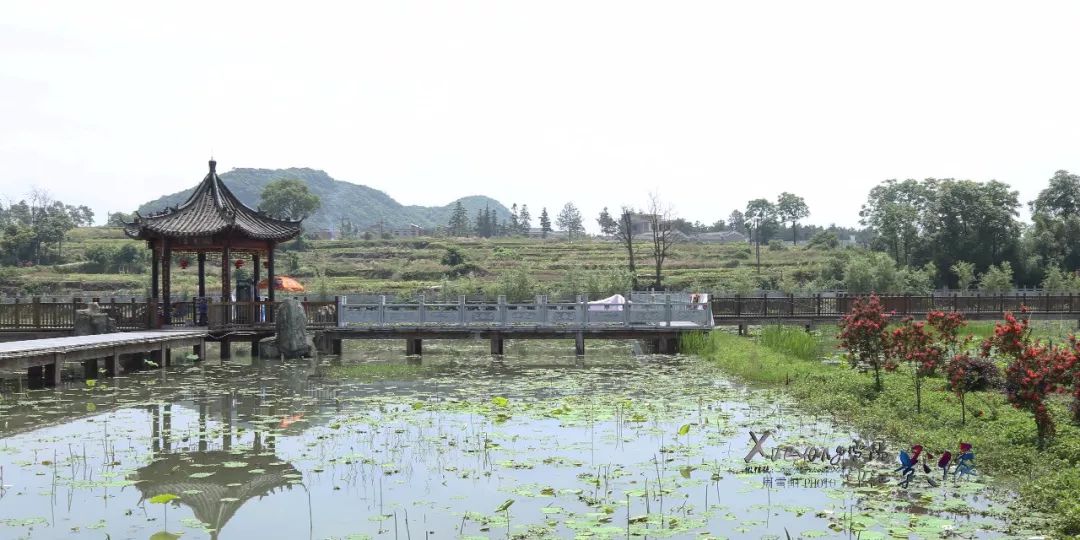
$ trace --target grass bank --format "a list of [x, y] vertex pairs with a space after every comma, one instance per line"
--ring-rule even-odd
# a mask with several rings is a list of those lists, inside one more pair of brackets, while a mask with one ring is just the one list
[[[1054, 400], [1051, 409], [1058, 426], [1058, 434], [1046, 450], [1037, 449], [1035, 425], [1031, 415], [1010, 406], [1000, 392], [973, 392], [967, 396], [967, 422], [962, 424], [959, 402], [945, 387], [945, 381], [939, 375], [924, 381], [921, 413], [916, 412], [914, 384], [911, 377], [899, 372], [884, 376], [884, 391], [874, 393], [872, 374], [861, 373], [844, 365], [828, 365], [806, 351], [813, 348], [808, 339], [817, 340], [818, 350], [832, 337], [807, 334], [800, 329], [791, 328], [748, 339], [720, 331], [686, 339], [684, 350], [713, 360], [726, 371], [750, 382], [783, 386], [805, 407], [851, 423], [866, 433], [907, 444], [921, 444], [937, 453], [944, 448], [954, 452], [960, 440], [972, 443], [976, 451], [978, 467], [982, 473], [1017, 486], [1023, 506], [1050, 515], [1053, 527], [1061, 534], [1080, 537], [1080, 427], [1070, 423], [1066, 400]], [[804, 336], [782, 336], [783, 332], [799, 332]]]

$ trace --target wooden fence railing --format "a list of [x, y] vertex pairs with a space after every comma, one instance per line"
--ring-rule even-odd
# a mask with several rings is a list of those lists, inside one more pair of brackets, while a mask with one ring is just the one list
[[[960, 312], [970, 317], [999, 316], [1006, 311], [1018, 311], [1025, 305], [1037, 316], [1080, 316], [1080, 294], [951, 294], [912, 295], [878, 295], [885, 309], [900, 317], [906, 316], [921, 317], [932, 311]], [[850, 310], [856, 299], [863, 295], [845, 294], [812, 294], [808, 295], [730, 296], [710, 298], [714, 319], [786, 319], [839, 318]]]
[[[87, 308], [93, 301], [116, 322], [117, 329], [122, 331], [139, 329], [200, 326], [216, 329], [273, 327], [273, 315], [275, 306], [268, 302], [227, 302], [173, 301], [168, 314], [164, 313], [159, 302], [152, 299], [121, 301], [114, 299], [104, 302], [94, 299], [84, 299], [78, 298], [62, 301], [33, 298], [28, 300], [18, 299], [9, 303], [0, 303], [0, 330], [30, 331], [37, 330], [66, 330], [74, 328], [76, 311]], [[311, 327], [337, 326], [337, 301], [301, 301]]]

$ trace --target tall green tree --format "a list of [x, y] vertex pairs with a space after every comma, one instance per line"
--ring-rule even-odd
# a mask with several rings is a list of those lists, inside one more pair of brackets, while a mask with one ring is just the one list
[[467, 211], [459, 199], [456, 203], [447, 226], [447, 231], [450, 236], [457, 237], [465, 237], [470, 235], [470, 224]]
[[746, 226], [747, 220], [743, 213], [740, 210], [736, 209], [731, 212], [728, 218], [727, 224], [731, 230], [745, 234], [747, 231]]
[[583, 220], [580, 212], [572, 202], [567, 202], [557, 217], [557, 225], [568, 233], [568, 240], [572, 241], [575, 234], [579, 234], [584, 233]]
[[602, 233], [607, 236], [613, 236], [617, 233], [619, 225], [608, 211], [607, 207], [604, 207], [599, 215], [597, 222], [600, 227]]
[[747, 226], [751, 229], [753, 239], [756, 249], [756, 256], [757, 272], [760, 273], [761, 264], [760, 257], [760, 247], [762, 243], [767, 241], [772, 231], [777, 226], [777, 214], [775, 206], [766, 199], [759, 198], [749, 201], [744, 214]]
[[1068, 272], [1080, 268], [1080, 175], [1072, 174], [1064, 170], [1058, 170], [1049, 181], [1049, 185], [1039, 193], [1035, 200], [1029, 202], [1033, 224], [1029, 241], [1030, 251], [1036, 255], [1042, 267], [1061, 266]]
[[540, 218], [541, 234], [542, 238], [547, 238], [548, 234], [552, 232], [552, 225], [546, 207], [542, 207], [542, 212]]
[[266, 185], [261, 195], [260, 208], [270, 215], [280, 218], [297, 220], [306, 218], [318, 209], [321, 203], [319, 197], [310, 191], [305, 183], [301, 180], [283, 178], [272, 181]]
[[809, 209], [803, 198], [788, 192], [784, 192], [780, 194], [776, 207], [778, 216], [781, 221], [791, 223], [792, 230], [793, 244], [797, 244], [797, 229], [798, 221], [804, 219], [810, 215]]
[[936, 191], [925, 219], [925, 237], [921, 240], [924, 248], [929, 251], [927, 259], [933, 261], [939, 269], [946, 270], [959, 260], [973, 262], [977, 271], [987, 271], [991, 265], [1001, 265], [1005, 263], [1015, 266], [1019, 260], [1021, 227], [1017, 219], [1020, 205], [1017, 192], [1005, 184], [997, 181], [979, 182], [964, 180], [943, 179], [936, 182]]
[[531, 216], [527, 204], [523, 204], [518, 217], [519, 233], [524, 236], [528, 236], [529, 233], [532, 226], [531, 221]]
[[114, 213], [108, 213], [106, 222], [106, 226], [111, 227], [123, 227], [124, 225], [133, 221], [133, 215], [128, 213], [120, 212], [116, 212]]
[[871, 190], [867, 201], [862, 207], [860, 213], [860, 223], [872, 229], [875, 234], [874, 247], [890, 254], [899, 265], [912, 264], [927, 223], [927, 214], [936, 194], [936, 180], [930, 179], [921, 182], [910, 179], [901, 182], [891, 178], [883, 182]]
[[630, 276], [632, 290], [638, 288], [638, 280], [636, 268], [634, 238], [632, 225], [634, 212], [628, 207], [624, 206], [621, 213], [616, 229], [616, 237], [622, 245], [627, 251], [628, 257], [628, 272]]
[[658, 193], [654, 192], [649, 194], [649, 202], [647, 211], [651, 224], [651, 234], [654, 262], [654, 289], [663, 291], [662, 276], [662, 268], [673, 247], [686, 237], [673, 226], [675, 219], [674, 213], [671, 207], [663, 202]]
[[516, 235], [520, 232], [520, 227], [518, 211], [518, 207], [516, 203], [513, 203], [511, 209], [509, 221], [507, 224], [507, 235], [511, 236]]

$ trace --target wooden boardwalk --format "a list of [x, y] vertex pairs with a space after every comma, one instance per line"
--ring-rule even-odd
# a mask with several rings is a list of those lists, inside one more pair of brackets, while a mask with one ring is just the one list
[[88, 378], [96, 378], [98, 360], [104, 360], [108, 375], [115, 375], [119, 368], [120, 355], [128, 354], [151, 353], [160, 364], [168, 363], [170, 349], [188, 346], [205, 350], [204, 345], [208, 331], [201, 329], [181, 330], [149, 330], [82, 336], [56, 337], [0, 343], [0, 371], [27, 370], [30, 380], [41, 379], [44, 384], [52, 386], [59, 384], [64, 363], [72, 362], [82, 363]]

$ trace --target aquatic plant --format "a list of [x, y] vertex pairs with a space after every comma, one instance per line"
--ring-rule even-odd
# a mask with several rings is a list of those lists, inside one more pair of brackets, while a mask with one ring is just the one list
[[761, 344], [774, 350], [788, 354], [806, 360], [815, 360], [819, 355], [820, 341], [819, 337], [798, 327], [782, 325], [772, 325], [763, 328], [758, 340]]

